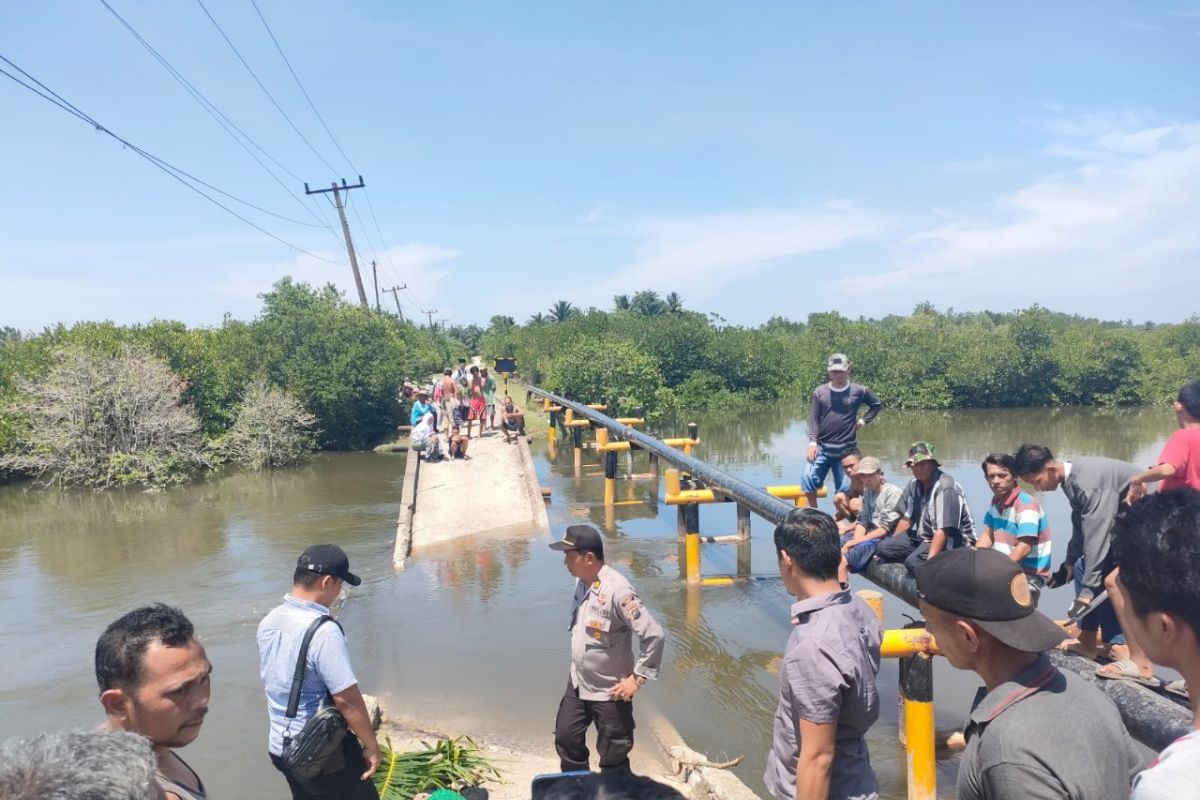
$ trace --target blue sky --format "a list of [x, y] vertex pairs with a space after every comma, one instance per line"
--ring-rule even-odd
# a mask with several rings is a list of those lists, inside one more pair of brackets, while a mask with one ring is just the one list
[[[359, 252], [380, 262], [380, 284], [409, 283], [400, 298], [407, 315], [434, 308], [452, 323], [484, 322], [498, 312], [522, 319], [560, 299], [608, 308], [613, 294], [647, 288], [681, 292], [688, 306], [744, 324], [832, 309], [850, 316], [906, 313], [922, 299], [957, 309], [1013, 309], [1033, 304], [1104, 318], [1177, 321], [1200, 310], [1200, 0], [1153, 3], [426, 3], [257, 0], [285, 52], [356, 169], [347, 164], [308, 107], [248, 0], [204, 0], [207, 7], [331, 170], [300, 139], [247, 73], [196, 2], [108, 1], [135, 29], [265, 151], [314, 187], [363, 174], [382, 236], [360, 191], [352, 193], [349, 217]], [[196, 325], [255, 315], [259, 293], [285, 274], [355, 292], [340, 235], [233, 206], [272, 233], [338, 265], [296, 253], [214, 207], [115, 142], [8, 81], [0, 78], [3, 191], [0, 195], [0, 324], [32, 330], [58, 321], [180, 319]], [[286, 217], [337, 222], [327, 202], [292, 198], [141, 47], [98, 0], [45, 0], [0, 6], [0, 52], [130, 142], [232, 194]], [[290, 190], [304, 198], [301, 183], [266, 160]]]

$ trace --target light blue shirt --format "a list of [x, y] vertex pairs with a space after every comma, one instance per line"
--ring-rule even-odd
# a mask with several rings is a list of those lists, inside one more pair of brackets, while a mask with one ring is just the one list
[[425, 414], [433, 410], [433, 406], [430, 404], [423, 403], [418, 400], [413, 402], [410, 417], [410, 426], [416, 426]]
[[281, 756], [285, 731], [296, 735], [315, 711], [326, 692], [336, 694], [357, 684], [350, 660], [345, 638], [340, 628], [332, 622], [326, 622], [318, 628], [310, 644], [296, 718], [289, 720], [285, 715], [300, 647], [307, 628], [317, 617], [330, 614], [328, 607], [300, 599], [289, 594], [285, 596], [284, 603], [269, 612], [257, 628], [257, 640], [260, 653], [260, 674], [265, 687], [270, 725], [268, 746], [270, 753]]

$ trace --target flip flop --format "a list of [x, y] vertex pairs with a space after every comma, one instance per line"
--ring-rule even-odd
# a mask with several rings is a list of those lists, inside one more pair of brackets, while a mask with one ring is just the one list
[[[1105, 664], [1095, 672], [1097, 679], [1120, 680], [1127, 680], [1147, 687], [1158, 688], [1162, 686], [1162, 680], [1156, 676], [1143, 677], [1140, 673], [1136, 664], [1131, 659], [1122, 659]], [[1116, 669], [1116, 674], [1112, 674], [1112, 669]]]
[[1165, 683], [1162, 687], [1164, 691], [1171, 694], [1190, 701], [1190, 697], [1186, 681], [1182, 679], [1178, 679]]

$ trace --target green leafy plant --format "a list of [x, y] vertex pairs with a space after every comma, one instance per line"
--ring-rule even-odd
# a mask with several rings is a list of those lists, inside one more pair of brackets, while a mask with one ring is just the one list
[[463, 736], [452, 739], [441, 739], [432, 745], [422, 741], [423, 749], [411, 752], [397, 752], [392, 749], [390, 738], [385, 735], [385, 741], [380, 747], [381, 755], [379, 767], [374, 778], [381, 800], [411, 800], [416, 794], [442, 789], [455, 789], [478, 784], [485, 780], [499, 779], [500, 771], [480, 753], [478, 746], [470, 737]]

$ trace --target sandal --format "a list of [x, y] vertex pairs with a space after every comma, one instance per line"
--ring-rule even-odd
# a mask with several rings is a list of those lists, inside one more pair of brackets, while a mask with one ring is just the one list
[[1163, 690], [1170, 694], [1180, 697], [1186, 700], [1190, 700], [1190, 697], [1186, 681], [1182, 679], [1178, 679], [1166, 683], [1162, 685]]
[[1127, 680], [1147, 687], [1158, 688], [1162, 686], [1162, 680], [1156, 676], [1146, 677], [1142, 676], [1135, 662], [1129, 659], [1122, 659], [1108, 663], [1097, 669], [1096, 674], [1097, 679], [1120, 680]]

